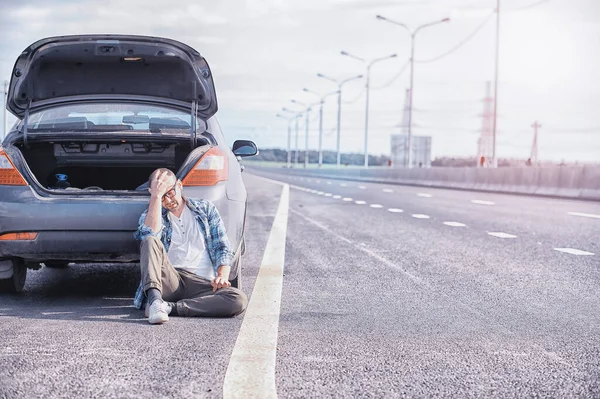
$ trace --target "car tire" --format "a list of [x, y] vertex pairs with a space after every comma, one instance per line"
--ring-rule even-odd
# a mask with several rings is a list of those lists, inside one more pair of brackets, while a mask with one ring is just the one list
[[47, 262], [43, 262], [46, 267], [51, 268], [62, 269], [68, 267], [69, 263], [68, 261], [45, 261]]
[[230, 281], [232, 287], [239, 289], [242, 289], [242, 270], [241, 272], [242, 265], [241, 256], [240, 256], [237, 261], [237, 270], [238, 272], [236, 277]]
[[27, 268], [24, 263], [21, 259], [12, 259], [13, 274], [11, 278], [5, 279], [0, 279], [0, 293], [17, 293], [22, 292], [24, 287], [27, 275]]

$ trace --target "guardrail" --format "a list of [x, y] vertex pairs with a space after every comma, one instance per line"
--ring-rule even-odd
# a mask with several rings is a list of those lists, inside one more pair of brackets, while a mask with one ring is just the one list
[[[600, 200], [600, 166], [566, 166], [564, 167], [542, 167], [482, 168], [463, 167], [459, 168], [445, 168], [439, 167], [407, 169], [377, 168], [361, 169], [357, 168], [323, 169], [286, 168], [276, 167], [280, 171], [284, 171], [289, 174], [308, 176], [319, 176], [325, 178], [332, 178], [392, 184], [396, 184], [493, 192], [523, 194], [592, 200]], [[271, 169], [263, 165], [259, 167], [250, 164], [250, 168], [265, 169]]]

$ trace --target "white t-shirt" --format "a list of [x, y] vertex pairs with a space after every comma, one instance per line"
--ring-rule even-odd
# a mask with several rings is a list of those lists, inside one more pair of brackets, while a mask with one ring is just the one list
[[183, 269], [189, 271], [207, 279], [212, 280], [215, 278], [215, 274], [212, 262], [208, 253], [205, 247], [205, 241], [198, 223], [190, 209], [184, 205], [184, 210], [178, 219], [173, 213], [167, 212], [172, 225], [172, 234], [170, 247], [168, 253], [168, 257], [173, 266], [178, 269]]

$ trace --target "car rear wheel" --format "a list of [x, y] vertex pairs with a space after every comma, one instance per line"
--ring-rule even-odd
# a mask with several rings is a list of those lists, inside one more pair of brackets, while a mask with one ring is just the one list
[[22, 291], [24, 287], [26, 279], [27, 273], [27, 269], [24, 263], [21, 259], [13, 259], [12, 262], [13, 273], [12, 277], [5, 279], [0, 279], [0, 293], [18, 293]]
[[235, 288], [242, 289], [241, 270], [242, 266], [241, 256], [239, 256], [237, 262], [237, 270], [238, 272], [236, 277], [229, 282], [231, 282], [231, 286]]
[[46, 267], [51, 268], [64, 268], [68, 267], [69, 263], [68, 261], [45, 261], [44, 264]]

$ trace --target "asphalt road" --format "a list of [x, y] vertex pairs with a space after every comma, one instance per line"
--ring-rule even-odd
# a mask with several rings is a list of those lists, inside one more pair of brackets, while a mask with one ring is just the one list
[[[406, 397], [600, 397], [600, 217], [600, 204], [594, 203], [341, 181], [291, 178], [284, 174], [249, 169], [244, 173], [249, 195], [246, 254], [244, 258], [244, 290], [251, 295], [281, 193], [281, 186], [255, 176], [259, 175], [291, 184], [284, 273], [275, 368], [277, 395], [282, 398], [358, 397], [371, 398]], [[29, 274], [25, 292], [18, 296], [0, 295], [0, 397], [14, 398], [107, 397], [222, 397], [224, 377], [243, 319], [173, 319], [164, 326], [150, 326], [130, 302], [140, 277], [135, 265], [73, 265], [65, 270], [44, 269]], [[576, 250], [592, 254], [575, 256]]]

